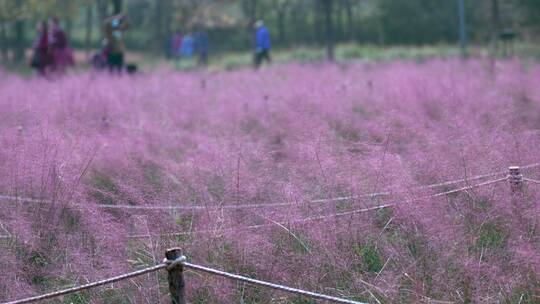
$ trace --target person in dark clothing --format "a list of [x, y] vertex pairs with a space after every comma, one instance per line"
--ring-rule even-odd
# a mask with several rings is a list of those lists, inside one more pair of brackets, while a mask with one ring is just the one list
[[181, 54], [180, 50], [182, 45], [183, 35], [181, 31], [178, 31], [171, 37], [170, 42], [170, 49], [171, 57], [174, 59], [180, 59]]
[[201, 66], [206, 66], [208, 61], [208, 54], [209, 48], [208, 37], [205, 31], [201, 29], [197, 30], [197, 31], [194, 36], [195, 42], [195, 50], [198, 56], [198, 65]]
[[49, 25], [49, 35], [48, 39], [49, 43], [49, 50], [51, 62], [51, 70], [58, 73], [64, 73], [67, 67], [74, 65], [73, 51], [69, 46], [68, 38], [66, 33], [60, 26], [58, 18], [51, 18]]
[[122, 14], [118, 14], [120, 15], [115, 15], [105, 20], [104, 25], [104, 30], [106, 42], [106, 47], [108, 51], [107, 56], [107, 61], [110, 72], [116, 72], [120, 73], [123, 69], [124, 65], [124, 54], [125, 50], [124, 39], [124, 33], [129, 27], [129, 25], [126, 16]]
[[47, 23], [44, 21], [38, 24], [37, 29], [37, 35], [33, 45], [33, 53], [32, 58], [30, 63], [31, 67], [36, 69], [40, 75], [45, 75], [47, 67], [50, 61], [49, 50], [48, 34], [48, 30]]
[[271, 63], [271, 59], [270, 52], [271, 46], [270, 35], [268, 29], [264, 25], [263, 21], [261, 19], [255, 23], [256, 34], [255, 37], [255, 57], [254, 59], [256, 68], [259, 68], [263, 61], [265, 60], [269, 63]]

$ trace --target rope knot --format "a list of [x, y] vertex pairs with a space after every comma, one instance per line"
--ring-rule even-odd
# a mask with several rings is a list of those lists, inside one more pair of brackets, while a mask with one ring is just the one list
[[167, 265], [167, 270], [169, 271], [173, 269], [187, 261], [187, 257], [183, 255], [178, 257], [174, 260], [170, 260], [166, 258], [165, 257], [163, 262]]

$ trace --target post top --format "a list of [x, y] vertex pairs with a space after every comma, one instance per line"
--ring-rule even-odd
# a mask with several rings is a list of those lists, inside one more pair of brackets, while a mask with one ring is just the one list
[[510, 166], [509, 169], [509, 171], [519, 171], [520, 169], [520, 167], [518, 166]]
[[174, 260], [179, 257], [182, 256], [182, 249], [179, 247], [175, 247], [167, 249], [165, 255], [168, 260]]

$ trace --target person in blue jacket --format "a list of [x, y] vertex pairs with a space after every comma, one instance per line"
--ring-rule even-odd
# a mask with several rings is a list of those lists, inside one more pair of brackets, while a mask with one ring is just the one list
[[264, 25], [263, 21], [260, 20], [255, 23], [256, 34], [255, 39], [256, 44], [255, 45], [255, 67], [258, 68], [262, 63], [264, 59], [269, 63], [271, 63], [271, 59], [270, 52], [271, 46], [270, 35], [268, 29]]

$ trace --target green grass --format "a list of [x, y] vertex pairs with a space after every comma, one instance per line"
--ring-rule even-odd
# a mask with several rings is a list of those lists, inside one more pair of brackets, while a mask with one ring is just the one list
[[503, 249], [506, 244], [507, 234], [503, 228], [501, 224], [495, 221], [491, 221], [485, 223], [480, 227], [476, 241], [476, 247], [480, 248], [493, 249]]
[[[362, 62], [384, 62], [400, 60], [420, 62], [435, 58], [447, 59], [461, 56], [461, 51], [457, 45], [451, 45], [443, 44], [420, 46], [383, 46], [355, 43], [338, 44], [335, 49], [335, 61], [339, 63]], [[302, 46], [288, 48], [277, 48], [271, 51], [272, 60], [274, 64], [283, 64], [292, 62], [305, 63], [325, 62], [325, 51], [324, 47]], [[253, 54], [250, 52], [235, 52], [231, 53], [215, 54], [210, 56], [210, 69], [215, 70], [231, 70], [253, 66]], [[535, 60], [540, 60], [540, 47], [534, 44], [524, 43], [520, 43], [515, 45], [514, 54], [519, 57]], [[488, 46], [473, 46], [468, 49], [469, 57], [482, 57], [489, 53]], [[181, 65], [176, 67], [184, 70], [193, 68], [192, 64]], [[504, 58], [503, 50], [500, 47], [496, 55], [500, 59]]]
[[[356, 43], [346, 43], [335, 46], [335, 61], [341, 64], [355, 62], [385, 62], [399, 60], [420, 62], [435, 58], [455, 58], [461, 55], [460, 50], [457, 45], [440, 44], [421, 46], [384, 46]], [[305, 63], [316, 63], [325, 61], [325, 49], [321, 46], [297, 46], [286, 48], [276, 48], [272, 50], [271, 55], [274, 64], [283, 64], [292, 62]], [[153, 52], [137, 52], [128, 52], [127, 61], [137, 64], [142, 71], [151, 71], [165, 65], [180, 70], [189, 71], [197, 68], [196, 59], [172, 60], [167, 60]], [[213, 70], [231, 70], [253, 66], [253, 53], [248, 51], [210, 54], [208, 69]], [[515, 45], [513, 54], [518, 57], [530, 60], [540, 60], [540, 48], [537, 44], [521, 42]], [[19, 64], [4, 64], [3, 67], [7, 70], [27, 76], [35, 74], [26, 61]], [[468, 52], [470, 57], [483, 57], [491, 52], [488, 45], [470, 46]], [[495, 55], [502, 60], [505, 55], [501, 45]], [[88, 68], [87, 64], [80, 63], [77, 71]]]
[[96, 199], [99, 204], [106, 205], [112, 205], [115, 203], [113, 197], [110, 195], [118, 195], [118, 188], [112, 178], [105, 174], [95, 171], [90, 179], [90, 183], [93, 189], [96, 190], [91, 191], [91, 195]]
[[381, 252], [373, 241], [369, 240], [362, 245], [356, 247], [355, 251], [357, 256], [361, 257], [363, 264], [363, 270], [372, 273], [377, 273], [381, 271], [383, 266], [382, 257]]

